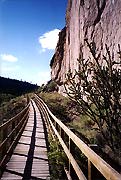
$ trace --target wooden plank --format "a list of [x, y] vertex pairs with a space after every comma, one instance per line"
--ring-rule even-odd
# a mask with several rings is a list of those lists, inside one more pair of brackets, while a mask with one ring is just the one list
[[2, 180], [22, 180], [22, 177], [17, 175], [6, 172], [5, 171], [1, 179]]
[[8, 163], [6, 169], [9, 170], [14, 171], [12, 172], [22, 173], [23, 175], [24, 171], [24, 170], [26, 162], [27, 157], [23, 157], [18, 155], [12, 155], [11, 159]]
[[39, 139], [43, 138], [44, 140], [45, 136], [44, 133], [38, 132], [36, 132], [36, 138], [41, 138]]
[[29, 149], [29, 145], [25, 144], [18, 144], [15, 149], [14, 152], [14, 154], [22, 155], [27, 156], [28, 154]]
[[30, 131], [24, 131], [22, 135], [25, 136], [30, 136], [31, 137], [32, 136], [32, 132]]

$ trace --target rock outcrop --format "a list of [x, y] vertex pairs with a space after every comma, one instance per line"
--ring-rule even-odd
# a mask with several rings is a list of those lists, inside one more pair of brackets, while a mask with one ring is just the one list
[[63, 83], [65, 80], [65, 76], [67, 72], [68, 72], [70, 68], [73, 72], [77, 69], [78, 69], [78, 62], [77, 60], [79, 57], [80, 52], [85, 60], [86, 59], [91, 56], [88, 48], [85, 42], [85, 39], [88, 39], [88, 42], [92, 42], [96, 44], [96, 51], [105, 54], [105, 45], [106, 43], [112, 53], [117, 51], [118, 49], [118, 44], [121, 44], [121, 0], [68, 0], [68, 4], [66, 14], [66, 25], [64, 29], [60, 32], [59, 36], [59, 40], [56, 49], [55, 53], [51, 61], [51, 78], [57, 82], [59, 86], [59, 91], [63, 93]]

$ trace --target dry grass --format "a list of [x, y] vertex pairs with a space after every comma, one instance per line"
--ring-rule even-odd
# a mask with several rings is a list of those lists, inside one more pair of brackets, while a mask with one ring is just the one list
[[21, 96], [14, 98], [7, 102], [3, 102], [0, 107], [0, 124], [4, 122], [2, 121], [6, 121], [14, 116], [18, 113], [26, 106], [27, 102], [26, 96]]
[[65, 97], [61, 95], [56, 92], [54, 93], [40, 93], [39, 95], [46, 103], [55, 116], [59, 118], [65, 124], [69, 127], [73, 128], [75, 132], [75, 134], [81, 138], [86, 142], [92, 143], [96, 143], [96, 138], [97, 130], [94, 123], [89, 119], [90, 118], [84, 115], [81, 115], [78, 113], [77, 112], [75, 104], [66, 97]]

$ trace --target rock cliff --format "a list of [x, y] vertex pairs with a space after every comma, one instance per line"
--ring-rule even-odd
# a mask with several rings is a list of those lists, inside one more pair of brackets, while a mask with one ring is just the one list
[[59, 91], [63, 93], [63, 83], [65, 80], [65, 76], [67, 72], [71, 69], [73, 71], [78, 68], [78, 63], [77, 58], [79, 58], [79, 56], [80, 52], [85, 59], [89, 57], [90, 53], [88, 48], [85, 42], [85, 39], [88, 39], [89, 42], [94, 42], [96, 45], [96, 51], [99, 52], [105, 53], [105, 44], [107, 44], [110, 49], [112, 53], [117, 51], [118, 44], [121, 44], [121, 0], [68, 0], [68, 4], [66, 14], [66, 24], [65, 28], [61, 31], [59, 35], [59, 39], [54, 56], [53, 57], [50, 64], [51, 66], [51, 78], [57, 82], [59, 86]]

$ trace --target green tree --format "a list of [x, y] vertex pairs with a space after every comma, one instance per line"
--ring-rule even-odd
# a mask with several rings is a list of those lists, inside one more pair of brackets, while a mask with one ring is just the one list
[[58, 89], [57, 84], [55, 81], [51, 80], [49, 81], [48, 82], [45, 86], [44, 85], [43, 92], [52, 92], [56, 91], [57, 93]]

